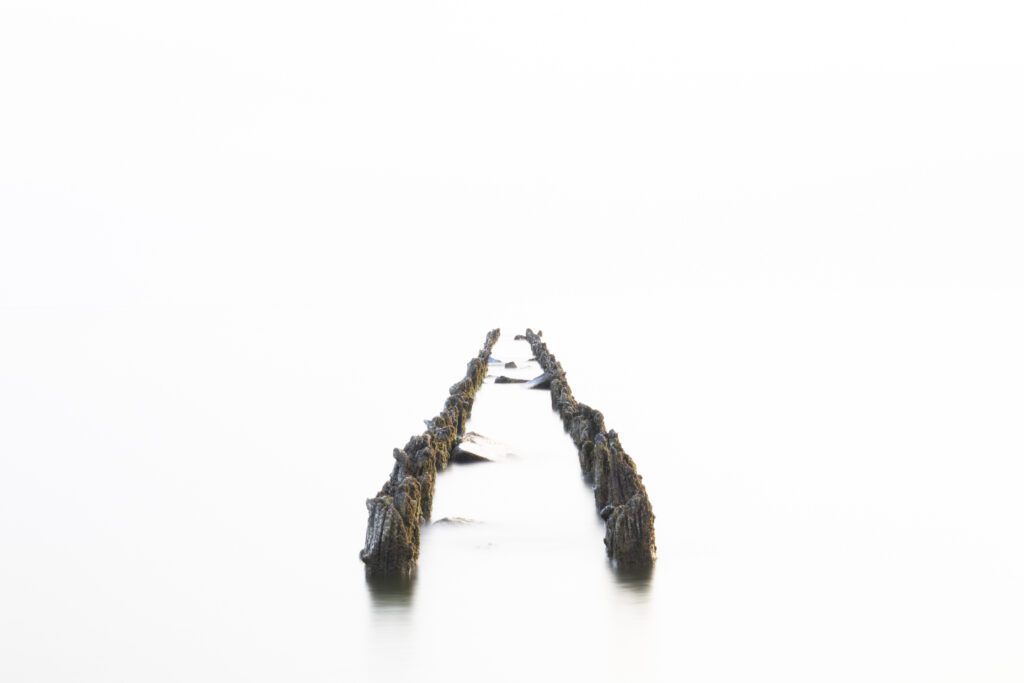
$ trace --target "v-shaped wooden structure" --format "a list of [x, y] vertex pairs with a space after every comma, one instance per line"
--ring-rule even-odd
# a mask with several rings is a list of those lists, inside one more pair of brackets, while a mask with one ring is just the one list
[[[367, 500], [369, 516], [364, 549], [359, 553], [369, 577], [408, 577], [414, 571], [419, 552], [420, 523], [429, 520], [437, 472], [446, 468], [464, 433], [475, 396], [486, 376], [491, 351], [501, 332], [496, 329], [488, 333], [483, 348], [468, 364], [465, 377], [449, 389], [449, 396], [441, 413], [427, 423], [427, 431], [411, 438], [403, 449], [393, 449], [395, 462], [390, 477], [376, 497]], [[606, 430], [601, 412], [575, 400], [568, 384], [565, 371], [541, 339], [541, 334], [528, 329], [525, 334], [515, 337], [528, 342], [544, 374], [528, 384], [533, 388], [550, 390], [552, 404], [577, 449], [581, 468], [593, 488], [598, 513], [606, 523], [605, 544], [608, 556], [616, 567], [627, 569], [652, 567], [655, 558], [654, 515], [646, 490], [633, 460], [622, 448], [617, 433]]]

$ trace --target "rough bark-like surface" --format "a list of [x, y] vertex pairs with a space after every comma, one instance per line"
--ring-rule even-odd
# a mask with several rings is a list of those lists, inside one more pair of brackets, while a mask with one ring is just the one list
[[366, 501], [369, 515], [364, 549], [359, 553], [369, 576], [408, 577], [412, 572], [418, 559], [421, 521], [429, 521], [437, 472], [446, 467], [469, 419], [474, 398], [485, 378], [491, 351], [501, 332], [496, 329], [488, 333], [483, 348], [468, 364], [465, 377], [451, 387], [442, 412], [437, 416], [425, 422], [427, 429], [421, 434], [412, 436], [404, 448], [392, 451], [395, 462], [390, 476], [376, 496]]
[[593, 485], [596, 508], [606, 523], [605, 547], [608, 555], [619, 568], [644, 568], [653, 565], [656, 553], [653, 510], [641, 477], [632, 458], [623, 450], [616, 431], [607, 431], [601, 412], [575, 400], [566, 378], [566, 372], [539, 336], [528, 329], [525, 335], [515, 336], [528, 342], [544, 373], [545, 381], [530, 388], [549, 388], [553, 409], [559, 414], [565, 428], [577, 449], [581, 468]]

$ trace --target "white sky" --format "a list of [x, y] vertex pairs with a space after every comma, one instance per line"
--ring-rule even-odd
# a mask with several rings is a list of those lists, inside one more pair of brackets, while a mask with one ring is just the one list
[[[0, 302], [11, 304], [331, 300], [356, 282], [393, 293], [406, 291], [413, 270], [441, 255], [456, 263], [500, 248], [501, 265], [575, 254], [555, 277], [609, 293], [635, 287], [806, 285], [1019, 286], [1023, 131], [1021, 19], [1014, 2], [863, 2], [841, 7], [816, 3], [261, 3], [187, 2], [158, 7], [136, 3], [3, 2], [0, 26], [0, 221]], [[439, 278], [419, 277], [418, 291], [439, 294], [447, 287]], [[493, 278], [496, 292], [524, 291], [512, 278]], [[588, 277], [597, 263], [609, 266], [601, 277]]]

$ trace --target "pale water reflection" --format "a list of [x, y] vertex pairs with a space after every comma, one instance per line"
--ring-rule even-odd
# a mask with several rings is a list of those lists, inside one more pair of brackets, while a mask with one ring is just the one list
[[367, 588], [375, 608], [381, 611], [398, 611], [411, 608], [414, 596], [415, 578], [366, 577]]
[[[601, 327], [560, 310], [523, 320], [546, 328], [580, 399], [600, 408], [639, 466], [655, 509], [659, 560], [649, 576], [611, 571], [591, 493], [547, 393], [491, 383], [481, 390], [471, 426], [506, 456], [500, 462], [452, 466], [438, 477], [434, 518], [463, 518], [474, 523], [426, 525], [418, 573], [411, 584], [367, 583], [358, 556], [366, 528], [365, 498], [376, 493], [392, 466], [391, 454], [437, 410], [492, 321], [473, 318], [410, 344], [405, 317], [375, 334], [352, 334], [352, 312], [316, 311], [6, 312], [8, 334], [0, 337], [7, 359], [7, 419], [0, 431], [4, 597], [0, 626], [13, 657], [0, 658], [5, 681], [220, 680], [323, 682], [584, 680], [795, 681], [1019, 680], [1021, 568], [1018, 419], [1022, 409], [1006, 388], [1024, 385], [1024, 328], [1004, 311], [1020, 309], [1018, 300], [936, 300], [907, 295], [784, 298], [747, 293], [659, 301], [666, 317], [619, 306], [622, 327]], [[507, 325], [498, 353], [518, 362], [529, 352]], [[649, 340], [672, 340], [671, 352], [634, 353]], [[972, 369], [952, 372], [948, 361], [969, 352]]]
[[624, 592], [635, 596], [638, 601], [646, 601], [650, 593], [656, 567], [623, 570], [614, 568], [609, 564], [609, 570], [615, 578], [618, 586]]

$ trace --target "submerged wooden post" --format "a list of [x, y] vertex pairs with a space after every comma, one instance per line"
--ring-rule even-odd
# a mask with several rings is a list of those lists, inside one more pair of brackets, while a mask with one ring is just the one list
[[436, 474], [445, 468], [470, 416], [474, 397], [484, 380], [492, 348], [500, 336], [500, 329], [495, 329], [487, 334], [483, 348], [468, 364], [465, 377], [449, 388], [449, 395], [440, 414], [427, 422], [427, 430], [411, 438], [404, 448], [392, 451], [395, 461], [390, 477], [376, 496], [367, 500], [369, 515], [364, 548], [360, 553], [367, 575], [373, 577], [409, 577], [414, 570], [419, 553], [420, 523], [430, 519]]
[[606, 430], [601, 412], [575, 400], [562, 366], [548, 350], [539, 333], [527, 329], [526, 334], [515, 337], [528, 342], [545, 375], [531, 383], [538, 388], [546, 386], [550, 389], [552, 406], [561, 418], [564, 426], [577, 448], [581, 469], [592, 483], [597, 510], [606, 523], [605, 543], [607, 555], [619, 568], [642, 569], [653, 565], [656, 554], [653, 508], [633, 459], [623, 450], [617, 433]]

